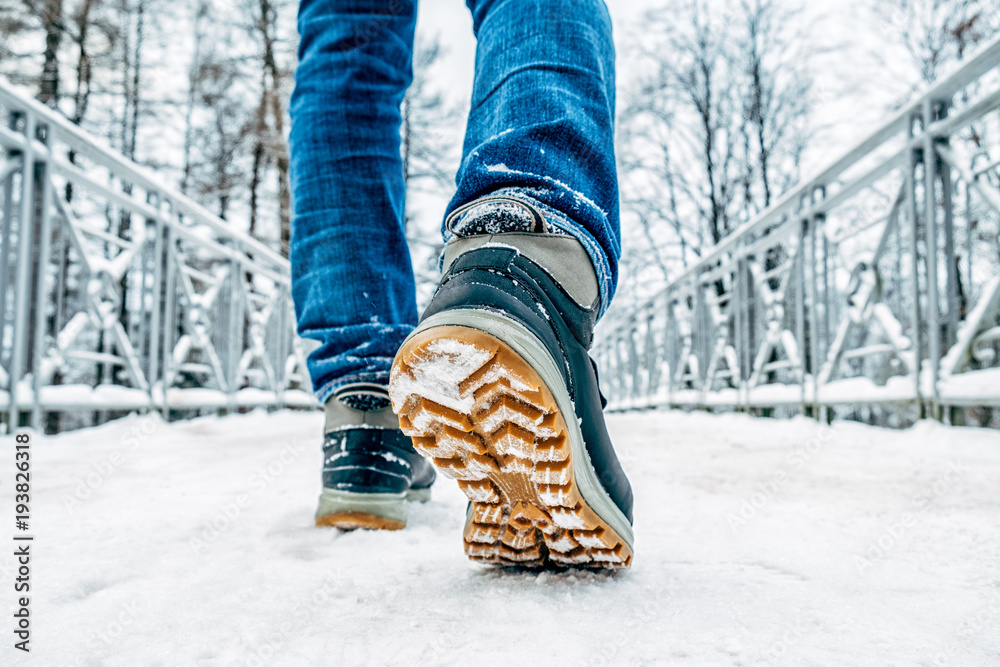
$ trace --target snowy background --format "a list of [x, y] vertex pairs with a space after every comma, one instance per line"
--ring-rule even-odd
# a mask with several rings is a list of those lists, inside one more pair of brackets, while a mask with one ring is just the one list
[[[655, 413], [610, 417], [610, 428], [636, 492], [636, 553], [633, 569], [616, 575], [582, 572], [532, 574], [504, 571], [466, 561], [460, 542], [466, 500], [450, 480], [439, 480], [428, 505], [411, 505], [409, 526], [400, 533], [340, 532], [311, 526], [319, 487], [321, 414], [261, 413], [167, 424], [152, 416], [125, 419], [93, 429], [35, 440], [34, 457], [33, 650], [30, 661], [3, 647], [4, 665], [458, 665], [576, 664], [597, 665], [996, 665], [1000, 660], [1000, 524], [1000, 433], [986, 429], [951, 428], [927, 422], [904, 432], [839, 422], [829, 429], [804, 418], [781, 421], [734, 415]], [[13, 561], [5, 550], [0, 566], [7, 582]], [[4, 456], [12, 460], [12, 444], [5, 439]]]
[[[813, 665], [1000, 665], [1000, 433], [924, 422], [901, 432], [837, 421], [828, 429], [811, 420], [652, 412], [611, 418], [610, 425], [637, 494], [635, 568], [625, 573], [515, 573], [467, 563], [460, 546], [465, 499], [451, 483], [438, 483], [431, 503], [412, 507], [409, 527], [403, 533], [343, 533], [311, 526], [319, 488], [321, 414], [301, 412], [258, 413], [167, 424], [155, 416], [132, 416], [91, 429], [35, 439], [33, 470], [33, 649], [30, 658], [4, 647], [0, 663], [45, 665], [502, 664], [548, 660], [570, 664]], [[776, 193], [819, 167], [872, 129], [920, 86], [965, 58], [1000, 25], [997, 3], [974, 0], [847, 0], [837, 3], [609, 0], [619, 50], [619, 153], [623, 190], [624, 259], [617, 309], [625, 309], [674, 275], [712, 242], [712, 230], [700, 212], [710, 191], [692, 175], [675, 216], [663, 204], [668, 172], [657, 171], [668, 153], [690, 175], [717, 157], [691, 151], [699, 136], [679, 76], [700, 55], [683, 46], [699, 34], [708, 35], [724, 112], [713, 134], [733, 139], [759, 122], [779, 158], [772, 165]], [[285, 110], [294, 68], [294, 2], [261, 0], [0, 1], [0, 73], [119, 150], [149, 167], [237, 227], [285, 251], [288, 219]], [[463, 0], [423, 0], [420, 11], [417, 80], [403, 113], [416, 138], [410, 152], [408, 228], [425, 297], [432, 283], [439, 225], [457, 158], [476, 48]], [[722, 236], [766, 204], [759, 147], [750, 146], [717, 175], [748, 186], [722, 208]], [[763, 65], [781, 111], [759, 119], [746, 111], [747, 16], [768, 17]], [[982, 220], [983, 244], [996, 258], [996, 217]], [[14, 562], [8, 549], [0, 558], [0, 576], [9, 582]], [[45, 55], [45, 37], [59, 33], [59, 48]], [[4, 438], [4, 461], [13, 461], [13, 442]], [[0, 483], [12, 482], [12, 466], [3, 464]], [[60, 23], [44, 11], [61, 7]], [[0, 608], [12, 614], [10, 594]]]
[[[618, 56], [618, 157], [622, 188], [623, 252], [621, 285], [615, 309], [625, 311], [691, 262], [705, 248], [869, 132], [915, 91], [971, 54], [1000, 28], [1000, 8], [988, 0], [840, 0], [830, 4], [795, 0], [607, 0], [614, 22]], [[156, 169], [162, 177], [238, 227], [285, 251], [292, 210], [288, 195], [287, 100], [292, 90], [297, 43], [294, 0], [184, 0], [165, 4], [148, 0], [0, 0], [0, 73], [128, 156]], [[419, 3], [416, 79], [402, 116], [413, 142], [403, 147], [408, 166], [407, 224], [423, 300], [434, 286], [440, 220], [453, 188], [473, 72], [475, 42], [464, 0], [430, 0]], [[695, 75], [696, 87], [712, 91], [712, 128], [702, 128], [693, 107], [702, 91], [683, 86], [702, 58], [711, 65], [711, 87]], [[715, 152], [698, 151], [707, 131], [714, 137]], [[712, 203], [722, 220], [705, 220]], [[665, 203], [676, 193], [677, 211]], [[59, 45], [46, 53], [47, 37]], [[762, 74], [756, 89], [750, 71]], [[59, 7], [58, 21], [49, 10]]]

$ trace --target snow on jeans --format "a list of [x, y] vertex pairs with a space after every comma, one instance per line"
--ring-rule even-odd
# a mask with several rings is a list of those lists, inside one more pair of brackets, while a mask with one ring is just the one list
[[[291, 169], [295, 212], [291, 243], [292, 288], [299, 334], [320, 343], [307, 360], [317, 398], [324, 402], [338, 386], [359, 381], [386, 383], [396, 349], [417, 322], [414, 278], [404, 235], [404, 185], [400, 146], [400, 103], [411, 80], [416, 4], [414, 0], [302, 0], [297, 18], [301, 39], [295, 89], [291, 101]], [[478, 42], [471, 106], [455, 193], [447, 212], [486, 194], [500, 192], [529, 198], [548, 214], [551, 223], [582, 241], [599, 275], [603, 313], [614, 292], [620, 248], [618, 193], [613, 143], [614, 91], [614, 55], [610, 18], [602, 0], [467, 0]]]

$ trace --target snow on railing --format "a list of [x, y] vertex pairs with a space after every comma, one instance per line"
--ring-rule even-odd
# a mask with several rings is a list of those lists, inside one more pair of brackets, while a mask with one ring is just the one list
[[1000, 406], [1000, 366], [998, 362], [1000, 288], [1000, 39], [995, 39], [955, 71], [928, 88], [871, 135], [739, 229], [628, 316], [601, 325], [595, 351], [611, 409], [624, 410], [660, 406], [702, 408], [758, 409], [788, 406], [819, 417], [836, 406], [867, 404], [918, 405], [921, 413], [941, 418], [946, 408], [958, 406]]
[[25, 421], [39, 428], [45, 416], [73, 410], [100, 413], [132, 409], [183, 410], [313, 405], [301, 342], [294, 334], [288, 260], [162, 182], [156, 175], [105, 146], [54, 111], [34, 101], [0, 80], [0, 340], [0, 409], [7, 427]]
[[[954, 72], [926, 90], [870, 136], [730, 236], [629, 316], [601, 326], [595, 352], [612, 410], [655, 406], [753, 408], [792, 406], [817, 416], [831, 407], [863, 403], [915, 404], [936, 417], [948, 406], [1000, 406], [1000, 247], [1000, 40], [993, 41]], [[295, 336], [287, 261], [270, 248], [233, 227], [53, 112], [0, 81], [0, 411], [7, 425], [27, 421], [39, 428], [45, 416], [73, 410], [100, 413], [132, 409], [183, 410], [312, 404], [301, 341]]]

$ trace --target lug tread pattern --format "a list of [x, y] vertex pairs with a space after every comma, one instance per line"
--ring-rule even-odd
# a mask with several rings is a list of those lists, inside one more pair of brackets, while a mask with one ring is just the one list
[[573, 456], [565, 421], [552, 395], [536, 371], [508, 346], [485, 332], [457, 325], [431, 328], [410, 339], [395, 357], [390, 383], [390, 395], [404, 433], [412, 438], [417, 451], [431, 460], [441, 473], [456, 480], [473, 505], [463, 533], [466, 554], [471, 560], [523, 567], [629, 567], [633, 553], [618, 534], [590, 508], [575, 485]]

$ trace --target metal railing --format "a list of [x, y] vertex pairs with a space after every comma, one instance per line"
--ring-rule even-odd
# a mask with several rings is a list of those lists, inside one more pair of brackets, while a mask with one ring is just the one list
[[950, 75], [928, 88], [873, 134], [710, 250], [694, 265], [626, 317], [602, 325], [595, 351], [611, 409], [624, 410], [657, 406], [744, 409], [791, 407], [819, 417], [835, 405], [917, 405], [921, 414], [940, 417], [948, 406], [1000, 406], [1000, 319], [1000, 40], [994, 40]]
[[[595, 350], [611, 410], [658, 406], [752, 408], [794, 407], [815, 415], [832, 406], [860, 404], [911, 404], [936, 417], [948, 406], [1000, 406], [1000, 43], [999, 39], [915, 99], [875, 133], [719, 244], [654, 297], [615, 323], [603, 323]], [[6, 427], [26, 422], [40, 428], [46, 414], [72, 411], [233, 409], [245, 406], [313, 406], [301, 341], [295, 336], [287, 261], [267, 246], [239, 231], [48, 109], [0, 82], [0, 411]]]
[[294, 334], [288, 263], [282, 256], [164, 184], [158, 177], [99, 143], [59, 115], [0, 81], [0, 385], [0, 409], [6, 428], [25, 422], [39, 428], [46, 413], [72, 411], [232, 409], [255, 406], [313, 405], [301, 342]]

